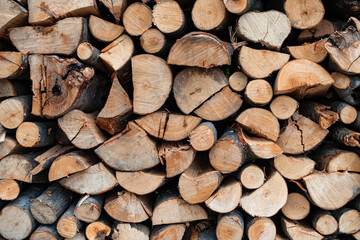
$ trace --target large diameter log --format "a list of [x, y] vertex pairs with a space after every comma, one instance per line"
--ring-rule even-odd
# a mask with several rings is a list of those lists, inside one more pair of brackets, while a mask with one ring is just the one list
[[293, 239], [298, 239], [315, 240], [319, 240], [324, 239], [324, 237], [310, 227], [287, 219], [283, 217], [281, 223], [283, 231], [288, 238]]
[[279, 173], [284, 177], [291, 180], [299, 180], [313, 172], [316, 164], [313, 160], [305, 156], [291, 156], [282, 154], [280, 155], [275, 157], [274, 160], [274, 166]]
[[244, 95], [245, 96], [245, 100], [251, 105], [256, 106], [263, 106], [268, 104], [271, 100], [273, 96], [273, 91], [272, 86], [265, 80], [261, 79], [257, 79], [249, 82], [246, 87]]
[[135, 2], [126, 8], [125, 12], [123, 13], [123, 17], [122, 19], [125, 29], [127, 33], [133, 36], [139, 36], [141, 35], [152, 26], [152, 15], [150, 7], [149, 7], [145, 4], [139, 2]]
[[104, 204], [105, 197], [102, 193], [101, 195], [93, 195], [95, 196], [86, 195], [79, 199], [79, 200], [76, 205], [74, 210], [74, 214], [78, 219], [87, 223], [89, 223], [97, 221], [100, 217]]
[[56, 229], [56, 225], [54, 224], [52, 225], [43, 225], [38, 227], [31, 235], [29, 239], [30, 240], [61, 240], [61, 236], [59, 234]]
[[276, 234], [276, 227], [273, 221], [269, 218], [252, 218], [246, 225], [246, 233], [247, 235], [249, 240], [272, 240], [275, 238]]
[[301, 42], [311, 42], [316, 41], [328, 36], [334, 32], [335, 30], [334, 24], [330, 21], [326, 19], [323, 19], [321, 22], [314, 27], [309, 29], [302, 30], [298, 37], [298, 41]]
[[294, 114], [297, 109], [299, 105], [297, 101], [294, 99], [286, 95], [281, 95], [272, 100], [270, 104], [270, 109], [271, 111], [274, 115], [276, 117], [280, 120], [284, 120], [288, 119]]
[[360, 87], [360, 77], [357, 75], [350, 76], [343, 74], [339, 72], [334, 72], [330, 74], [334, 78], [334, 83], [333, 87], [340, 98], [342, 100], [352, 105], [359, 105], [360, 103], [359, 93]]
[[348, 234], [353, 234], [359, 231], [360, 231], [360, 213], [358, 210], [349, 208], [340, 208], [334, 212], [334, 216], [335, 216], [338, 223], [339, 223], [339, 227], [338, 231], [339, 233]]
[[126, 8], [128, 4], [128, 0], [100, 0], [100, 3], [104, 5], [110, 12], [113, 16], [115, 18], [116, 24], [120, 24], [119, 23]]
[[77, 219], [75, 215], [74, 214], [74, 210], [76, 203], [77, 202], [73, 202], [62, 215], [57, 223], [56, 227], [57, 231], [62, 237], [67, 238], [73, 238], [82, 227], [83, 223]]
[[203, 122], [192, 131], [190, 132], [189, 137], [190, 143], [193, 148], [198, 151], [205, 151], [210, 149], [214, 144], [217, 140], [217, 131], [213, 123], [211, 122]]
[[307, 117], [319, 124], [323, 129], [327, 129], [334, 124], [339, 120], [339, 114], [335, 111], [331, 110], [331, 107], [326, 105], [321, 104], [313, 101], [302, 101], [300, 105], [299, 112], [301, 114], [302, 114]]
[[97, 221], [91, 223], [87, 226], [85, 230], [85, 234], [87, 239], [90, 240], [106, 239], [106, 237], [110, 235], [111, 231], [111, 224], [110, 219], [106, 218], [108, 217], [103, 217], [103, 218]]
[[25, 8], [15, 1], [11, 0], [2, 0], [1, 3], [2, 6], [0, 12], [0, 16], [1, 20], [0, 25], [0, 38], [7, 39], [8, 39], [8, 31], [10, 28], [22, 26], [27, 24], [28, 12]]
[[102, 60], [101, 61], [99, 54], [100, 56], [101, 51], [90, 44], [92, 43], [87, 42], [83, 42], [79, 44], [77, 48], [77, 55], [79, 59], [85, 63], [86, 63], [103, 72], [107, 72], [107, 69], [105, 65]]
[[21, 189], [23, 185], [22, 185], [18, 182], [16, 180], [8, 179], [1, 179], [0, 182], [0, 199], [6, 201], [10, 201], [15, 199], [19, 196], [20, 192]]
[[27, 71], [28, 74], [28, 56], [25, 54], [18, 52], [1, 51], [0, 54], [0, 68], [1, 66], [2, 70], [0, 73], [0, 79], [4, 79], [23, 78]]
[[193, 7], [191, 12], [192, 20], [196, 28], [203, 31], [218, 31], [224, 29], [226, 26], [227, 16], [227, 12], [223, 0], [196, 0]]
[[198, 32], [192, 32], [177, 40], [170, 50], [167, 60], [168, 63], [174, 65], [195, 66], [207, 68], [224, 65], [231, 65], [231, 58], [233, 51], [232, 46], [228, 43], [222, 41], [215, 36], [208, 33]]
[[16, 129], [19, 125], [25, 121], [29, 120], [31, 116], [31, 95], [24, 95], [26, 96], [22, 96], [10, 98], [5, 100], [0, 103], [0, 124], [4, 127], [10, 129]]
[[288, 195], [288, 198], [285, 205], [282, 207], [281, 211], [286, 218], [293, 220], [301, 220], [305, 218], [310, 212], [310, 204], [306, 197], [299, 193], [293, 192]]
[[308, 29], [314, 27], [320, 23], [323, 18], [325, 13], [325, 9], [323, 5], [321, 0], [314, 0], [310, 2], [303, 0], [297, 1], [299, 0], [285, 0], [284, 3], [284, 9], [286, 13], [290, 20], [293, 27], [299, 29]]
[[306, 59], [314, 62], [317, 63], [324, 61], [328, 53], [326, 49], [325, 48], [325, 43], [328, 39], [324, 39], [311, 43], [306, 43], [302, 45], [296, 46], [291, 46], [287, 47], [288, 50], [292, 57], [296, 59]]
[[245, 39], [256, 43], [260, 43], [270, 49], [279, 50], [281, 46], [287, 37], [290, 33], [291, 29], [291, 23], [285, 14], [274, 10], [263, 12], [250, 12], [245, 14], [240, 17], [237, 23], [237, 33], [240, 37]]
[[[148, 227], [147, 226], [143, 224], [125, 223], [118, 222], [114, 225], [113, 230], [112, 239], [115, 240], [126, 240], [130, 239], [143, 240], [149, 240], [150, 231]], [[151, 240], [160, 240], [161, 238], [159, 239], [155, 238], [151, 238]], [[185, 228], [184, 226], [184, 230], [185, 232]]]
[[7, 155], [24, 152], [25, 150], [16, 140], [15, 138], [8, 136], [6, 136], [3, 142], [0, 142], [0, 159], [1, 159], [7, 156]]
[[55, 122], [23, 122], [17, 129], [16, 134], [16, 138], [20, 145], [24, 147], [29, 148], [42, 147], [55, 145], [56, 141], [55, 134], [57, 127]]
[[218, 217], [216, 229], [216, 235], [218, 239], [219, 240], [233, 240], [242, 239], [242, 238], [244, 231], [244, 223], [242, 214], [237, 210], [235, 209], [234, 211], [224, 214], [219, 214]]
[[108, 43], [113, 41], [119, 37], [124, 31], [124, 27], [121, 26], [102, 19], [96, 16], [92, 15], [91, 15], [89, 19], [89, 28], [90, 32], [94, 38], [101, 42], [105, 42]]
[[85, 38], [87, 34], [87, 24], [85, 19], [80, 17], [68, 18], [58, 21], [55, 25], [44, 27], [40, 26], [30, 26], [15, 28], [11, 29], [9, 34], [11, 41], [20, 52], [26, 52], [34, 54], [55, 54], [70, 55], [75, 52], [77, 47]]

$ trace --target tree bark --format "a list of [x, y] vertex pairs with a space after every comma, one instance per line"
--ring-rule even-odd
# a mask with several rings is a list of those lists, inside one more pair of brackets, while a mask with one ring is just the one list
[[0, 99], [2, 99], [12, 97], [17, 97], [19, 96], [31, 94], [31, 82], [29, 81], [4, 79], [0, 79], [0, 84], [2, 87], [0, 90]]
[[67, 238], [74, 238], [77, 233], [83, 226], [83, 223], [77, 219], [75, 215], [74, 214], [74, 209], [76, 205], [76, 202], [73, 202], [62, 215], [57, 223], [56, 227], [57, 231], [62, 237]]
[[99, 56], [101, 52], [100, 50], [96, 48], [88, 42], [83, 42], [79, 44], [77, 48], [77, 55], [80, 60], [101, 71], [106, 73], [108, 71], [105, 65]]
[[360, 147], [360, 133], [358, 132], [353, 131], [350, 129], [343, 126], [335, 126], [332, 130], [330, 137], [334, 140], [342, 144], [343, 145], [351, 147]]
[[332, 111], [330, 106], [325, 105], [312, 101], [306, 100], [308, 101], [302, 101], [300, 105], [299, 112], [303, 115], [310, 118], [312, 120], [320, 125], [323, 129], [327, 129], [334, 124], [339, 120], [339, 115], [336, 111]]

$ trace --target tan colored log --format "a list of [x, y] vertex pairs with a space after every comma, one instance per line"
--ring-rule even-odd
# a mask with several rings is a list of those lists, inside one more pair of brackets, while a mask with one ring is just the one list
[[313, 160], [305, 156], [291, 156], [282, 154], [280, 155], [275, 157], [274, 160], [274, 166], [278, 172], [280, 172], [282, 176], [288, 179], [293, 180], [299, 180], [313, 172], [316, 164]]
[[4, 100], [0, 103], [0, 124], [4, 127], [10, 129], [16, 129], [19, 125], [25, 121], [29, 120], [31, 116], [31, 97], [30, 95], [27, 95], [23, 96], [15, 97]]
[[321, 104], [316, 102], [310, 101], [302, 101], [300, 105], [299, 112], [305, 116], [310, 118], [312, 120], [319, 124], [323, 129], [327, 129], [334, 124], [339, 120], [339, 114], [335, 111], [329, 106]]
[[30, 240], [60, 240], [61, 238], [56, 229], [56, 225], [54, 224], [52, 225], [43, 225], [38, 227], [31, 235], [29, 239]]
[[11, 179], [1, 179], [0, 182], [0, 199], [3, 200], [7, 201], [11, 201], [15, 199], [19, 196], [22, 186], [20, 183], [15, 180]]
[[284, 9], [291, 22], [293, 27], [299, 29], [308, 29], [316, 26], [321, 22], [323, 18], [325, 13], [325, 9], [323, 5], [321, 0], [315, 0], [310, 2], [303, 0], [299, 1], [295, 0], [285, 0], [284, 3]]
[[250, 0], [251, 1], [247, 0], [223, 0], [224, 3], [227, 10], [232, 13], [235, 14], [240, 15], [245, 13], [249, 11], [260, 10], [262, 6], [262, 3], [258, 1]]
[[169, 44], [167, 39], [165, 38], [164, 34], [157, 29], [155, 28], [150, 28], [141, 35], [140, 40], [140, 44], [143, 49], [146, 53], [159, 55], [163, 55], [165, 52], [169, 50], [168, 48]]
[[80, 60], [86, 63], [103, 72], [107, 72], [107, 69], [104, 63], [101, 61], [99, 56], [101, 52], [100, 51], [100, 50], [96, 48], [88, 42], [83, 42], [79, 44], [77, 48], [77, 55]]
[[271, 100], [273, 96], [273, 91], [272, 86], [265, 80], [261, 79], [257, 79], [249, 82], [246, 87], [245, 90], [244, 96], [248, 103], [255, 106], [262, 106], [268, 104]]
[[340, 121], [346, 124], [349, 124], [354, 123], [357, 117], [357, 112], [356, 108], [344, 102], [337, 101], [333, 101], [330, 105], [331, 110], [337, 113]]
[[343, 74], [339, 72], [334, 72], [330, 74], [334, 80], [333, 88], [334, 88], [336, 92], [340, 99], [352, 105], [356, 105], [360, 104], [360, 99], [357, 97], [360, 85], [360, 77], [357, 75], [351, 76]]
[[235, 210], [229, 213], [225, 214], [219, 214], [216, 229], [216, 235], [218, 239], [219, 240], [231, 240], [242, 239], [244, 231], [244, 223], [243, 218], [240, 212], [239, 211], [235, 209]]
[[236, 173], [236, 178], [241, 181], [242, 186], [248, 189], [256, 189], [260, 187], [265, 181], [265, 176], [264, 172], [261, 168], [254, 164], [247, 164], [243, 166], [242, 166], [240, 170]]
[[296, 46], [291, 46], [287, 47], [289, 52], [293, 58], [298, 59], [306, 59], [314, 62], [317, 63], [324, 61], [328, 53], [326, 49], [325, 48], [325, 43], [328, 39], [322, 39], [313, 43], [306, 43], [302, 45]]
[[240, 37], [245, 39], [256, 43], [260, 43], [270, 49], [279, 50], [284, 41], [290, 33], [291, 29], [291, 23], [285, 14], [274, 10], [263, 12], [252, 12], [246, 13], [240, 17], [237, 23], [237, 33]]
[[310, 227], [293, 221], [282, 218], [282, 227], [283, 231], [286, 235], [288, 237], [291, 239], [318, 240], [324, 239], [324, 237]]
[[164, 34], [169, 34], [175, 36], [179, 35], [183, 35], [184, 31], [186, 28], [186, 18], [180, 6], [176, 1], [172, 0], [164, 0], [157, 3], [153, 8], [153, 22], [156, 27]]
[[148, 6], [144, 4], [139, 2], [135, 2], [126, 8], [126, 10], [124, 11], [122, 20], [124, 25], [124, 27], [127, 33], [133, 36], [139, 36], [141, 35], [152, 26], [152, 15], [151, 10]]
[[[28, 56], [25, 54], [19, 52], [1, 51], [0, 54], [0, 66], [2, 70], [0, 73], [0, 79], [8, 79], [19, 78], [23, 78], [26, 72], [28, 72]], [[0, 31], [0, 36], [1, 34], [1, 29]]]
[[78, 232], [79, 232], [83, 225], [83, 223], [77, 219], [75, 215], [74, 214], [74, 210], [76, 203], [77, 202], [73, 202], [64, 213], [60, 218], [57, 223], [56, 228], [58, 232], [62, 237], [67, 238], [71, 238], [75, 237]]
[[223, 0], [196, 0], [192, 9], [191, 13], [193, 22], [196, 28], [203, 31], [218, 31], [224, 29], [226, 24], [227, 18], [227, 12]]
[[150, 240], [167, 240], [165, 239], [179, 240], [183, 239], [184, 234], [186, 230], [186, 226], [183, 224], [171, 224], [169, 225], [157, 226], [153, 227], [151, 231]]
[[276, 117], [280, 120], [284, 120], [288, 119], [294, 114], [298, 107], [298, 102], [294, 99], [286, 95], [282, 95], [273, 99], [270, 104], [270, 109], [271, 111], [274, 115]]
[[28, 12], [27, 10], [15, 1], [11, 0], [2, 0], [1, 4], [2, 6], [0, 12], [0, 16], [1, 20], [0, 25], [0, 38], [7, 39], [8, 39], [8, 31], [10, 28], [22, 26], [27, 24]]
[[312, 224], [313, 228], [321, 234], [324, 235], [330, 235], [335, 233], [338, 229], [338, 223], [336, 219], [330, 212], [322, 210], [319, 210], [313, 214], [312, 219]]
[[3, 142], [0, 142], [0, 159], [1, 159], [9, 155], [10, 154], [20, 153], [25, 151], [25, 147], [24, 149], [16, 140], [15, 137], [6, 136]]
[[282, 207], [281, 211], [286, 218], [293, 220], [301, 220], [305, 218], [310, 212], [310, 204], [306, 197], [305, 197], [301, 194], [295, 192], [288, 194], [288, 198], [285, 205]]
[[214, 144], [217, 140], [217, 131], [213, 123], [209, 122], [203, 122], [192, 131], [190, 132], [189, 137], [190, 143], [193, 148], [198, 151], [205, 151], [210, 149]]
[[278, 70], [284, 66], [290, 59], [290, 55], [273, 51], [265, 50], [260, 50], [254, 49], [246, 46], [242, 46], [240, 50], [238, 58], [239, 65], [241, 66], [242, 71], [252, 78], [265, 78], [269, 76], [273, 72]]
[[243, 72], [239, 71], [235, 72], [229, 77], [229, 85], [233, 91], [240, 92], [244, 90], [248, 82], [248, 78], [247, 77]]
[[122, 17], [123, 13], [128, 5], [129, 0], [100, 0], [101, 3], [108, 9], [115, 19], [115, 20], [118, 25]]
[[18, 80], [10, 79], [0, 79], [0, 84], [2, 87], [0, 90], [0, 99], [8, 98], [10, 97], [14, 97], [31, 94], [31, 82], [29, 81]]
[[105, 196], [101, 194], [102, 195], [95, 195], [91, 196], [89, 195], [85, 195], [81, 198], [79, 200], [76, 205], [74, 210], [74, 214], [78, 219], [87, 223], [91, 223], [97, 221], [100, 217], [104, 204]]
[[145, 225], [143, 224], [125, 223], [117, 222], [113, 228], [113, 232], [112, 237], [113, 240], [124, 240], [131, 239], [144, 240], [148, 240], [149, 238], [150, 232], [149, 228]]
[[269, 218], [255, 218], [253, 219], [247, 223], [246, 232], [249, 240], [272, 240], [275, 238], [276, 234], [276, 227], [273, 221]]
[[106, 219], [101, 219], [101, 220], [90, 223], [86, 228], [85, 231], [86, 238], [89, 240], [106, 239], [107, 236], [110, 236], [111, 230], [111, 225], [110, 221], [104, 220]]
[[334, 215], [339, 225], [338, 233], [348, 234], [353, 234], [359, 231], [360, 229], [360, 213], [358, 210], [349, 208], [340, 208], [334, 212]]
[[24, 147], [30, 148], [50, 146], [55, 145], [56, 141], [55, 134], [57, 127], [55, 122], [23, 122], [17, 129], [16, 134], [16, 138], [19, 144]]
[[322, 38], [326, 37], [334, 32], [335, 30], [334, 24], [330, 21], [326, 19], [323, 19], [321, 22], [314, 27], [309, 29], [302, 30], [298, 37], [298, 41], [301, 42], [310, 42], [314, 41], [319, 40]]
[[109, 43], [117, 39], [124, 31], [124, 27], [121, 26], [102, 19], [96, 16], [92, 15], [91, 15], [89, 19], [89, 28], [90, 32], [95, 39], [101, 42], [104, 42]]

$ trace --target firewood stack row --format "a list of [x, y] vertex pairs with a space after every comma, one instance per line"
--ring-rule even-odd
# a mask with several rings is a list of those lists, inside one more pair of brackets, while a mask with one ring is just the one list
[[0, 236], [5, 239], [54, 240], [58, 239], [171, 240], [233, 240], [246, 239], [279, 240], [360, 239], [360, 58], [360, 2], [350, 0], [270, 0], [110, 0], [17, 0], [0, 0], [0, 149]]

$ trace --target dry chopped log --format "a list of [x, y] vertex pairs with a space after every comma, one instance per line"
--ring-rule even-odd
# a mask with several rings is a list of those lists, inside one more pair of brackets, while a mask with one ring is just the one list
[[[297, 59], [289, 62], [282, 67], [277, 76], [274, 88], [274, 94], [277, 95], [284, 94], [288, 94], [292, 96], [297, 99], [300, 99], [308, 97], [312, 97], [321, 96], [325, 95], [329, 88], [334, 82], [330, 74], [321, 66], [315, 63], [305, 59]], [[310, 76], [304, 79], [304, 75]]]
[[[150, 231], [148, 227], [147, 226], [143, 224], [125, 223], [118, 222], [114, 225], [113, 230], [112, 239], [115, 240], [125, 240], [130, 239], [145, 240], [149, 240]], [[185, 231], [185, 226], [184, 229]]]
[[250, 220], [249, 220], [246, 225], [246, 233], [248, 237], [249, 240], [272, 240], [275, 238], [276, 234], [276, 227], [273, 221], [269, 218], [254, 218]]
[[62, 215], [57, 223], [56, 227], [57, 231], [62, 237], [67, 238], [73, 238], [82, 227], [83, 223], [77, 219], [75, 215], [74, 214], [74, 210], [76, 203], [77, 202], [73, 202]]
[[100, 0], [101, 3], [108, 9], [115, 19], [115, 20], [118, 25], [126, 8], [128, 4], [128, 0]]
[[310, 118], [312, 120], [320, 125], [323, 129], [327, 129], [334, 124], [339, 120], [339, 114], [335, 111], [331, 110], [330, 111], [331, 107], [326, 105], [315, 102], [313, 101], [307, 100], [301, 102], [299, 110], [300, 114]]
[[139, 36], [141, 35], [152, 26], [152, 15], [151, 10], [148, 6], [144, 4], [139, 2], [135, 2], [126, 8], [126, 10], [124, 11], [122, 20], [124, 25], [124, 27], [127, 33], [133, 36]]
[[360, 133], [358, 132], [352, 131], [352, 130], [342, 126], [335, 126], [332, 130], [331, 135], [330, 135], [332, 139], [346, 146], [355, 147], [360, 147]]
[[286, 203], [282, 208], [281, 211], [286, 218], [293, 220], [301, 220], [305, 218], [310, 212], [310, 204], [306, 197], [299, 193], [293, 192], [294, 193], [289, 193], [288, 196]]
[[311, 43], [306, 43], [302, 45], [296, 46], [291, 46], [287, 47], [289, 52], [293, 58], [298, 59], [306, 59], [314, 62], [317, 63], [324, 61], [328, 53], [326, 49], [325, 48], [325, 43], [328, 39], [321, 39], [321, 40]]
[[0, 142], [0, 159], [4, 158], [5, 157], [10, 154], [21, 153], [25, 151], [25, 148], [24, 148], [17, 142], [15, 138], [10, 136], [6, 136], [3, 142]]
[[7, 179], [1, 179], [0, 182], [0, 199], [6, 201], [11, 201], [17, 198], [23, 185], [16, 181], [17, 180]]
[[241, 183], [237, 181], [232, 177], [228, 176], [221, 184], [217, 190], [205, 201], [206, 206], [211, 210], [215, 212], [222, 213], [227, 213], [232, 211], [239, 205], [241, 194], [242, 196], [242, 190]]
[[280, 69], [288, 62], [290, 58], [290, 54], [281, 53], [273, 51], [265, 50], [259, 49], [261, 50], [254, 49], [246, 46], [242, 46], [240, 50], [238, 58], [239, 65], [240, 65], [243, 72], [252, 78], [264, 78], [268, 77], [271, 73]]
[[218, 31], [222, 30], [226, 27], [227, 19], [227, 12], [223, 0], [196, 0], [194, 4], [191, 12], [192, 20], [196, 28], [203, 31]]
[[79, 232], [75, 234], [74, 237], [70, 238], [66, 238], [69, 240], [87, 240], [84, 232]]
[[177, 40], [175, 44], [171, 48], [167, 60], [168, 63], [174, 65], [195, 66], [207, 68], [224, 65], [231, 65], [231, 58], [233, 51], [232, 46], [228, 43], [222, 41], [212, 34], [200, 32], [192, 32]]
[[117, 170], [126, 171], [138, 171], [151, 168], [159, 164], [160, 163], [158, 155], [157, 147], [155, 141], [148, 136], [144, 130], [140, 128], [137, 124], [133, 122], [129, 122], [126, 129], [122, 132], [118, 134], [111, 138], [95, 150], [95, 153], [109, 166]]
[[257, 106], [262, 106], [268, 104], [271, 100], [273, 96], [273, 90], [271, 85], [266, 81], [262, 79], [257, 79], [249, 82], [246, 87], [244, 95], [247, 102], [252, 105]]
[[30, 210], [32, 215], [35, 219], [37, 221], [42, 224], [52, 224], [56, 222], [56, 221], [64, 212], [69, 206], [73, 198], [73, 194], [69, 191], [64, 188], [57, 182], [47, 188], [41, 195], [36, 198], [31, 200], [30, 206]]
[[195, 129], [201, 122], [201, 118], [189, 115], [176, 114], [172, 114], [166, 111], [158, 111], [151, 114], [145, 116], [134, 121], [149, 134], [154, 137], [163, 139], [166, 141], [178, 141], [186, 138], [194, 128]]
[[288, 119], [294, 114], [297, 109], [299, 105], [297, 101], [291, 97], [286, 95], [281, 95], [272, 100], [270, 104], [270, 109], [274, 116], [276, 117], [280, 120], [284, 120]]
[[261, 10], [262, 6], [262, 2], [254, 0], [249, 0], [251, 1], [245, 0], [247, 1], [239, 0], [224, 0], [224, 3], [227, 10], [232, 13], [240, 15], [245, 13], [249, 11]]
[[55, 23], [55, 25], [43, 27], [44, 26], [32, 26], [20, 27], [11, 29], [9, 34], [11, 41], [20, 52], [36, 54], [55, 54], [70, 55], [74, 53], [77, 47], [82, 41], [86, 40], [87, 32], [87, 24], [85, 19], [81, 17], [76, 17], [74, 18], [66, 18]]
[[213, 123], [211, 122], [203, 122], [193, 130], [190, 132], [189, 137], [190, 143], [193, 148], [197, 151], [205, 151], [210, 149], [214, 144], [217, 140], [217, 131]]
[[30, 203], [31, 199], [35, 198], [41, 194], [42, 190], [40, 187], [31, 186], [21, 193], [18, 198], [11, 202], [6, 206], [2, 209], [0, 217], [0, 234], [7, 239], [25, 239], [36, 229], [37, 223], [32, 216], [30, 212]]
[[328, 211], [321, 210], [317, 210], [312, 216], [312, 224], [313, 228], [321, 234], [324, 235], [330, 235], [335, 233], [338, 229], [338, 223], [334, 216]]
[[285, 14], [274, 10], [263, 12], [250, 12], [245, 14], [240, 17], [237, 23], [237, 33], [240, 37], [245, 39], [256, 43], [260, 43], [270, 49], [279, 50], [281, 46], [287, 37], [290, 33], [291, 29], [291, 23]]
[[243, 72], [239, 71], [235, 72], [229, 77], [229, 85], [233, 91], [240, 92], [244, 90], [248, 82], [248, 78], [247, 77]]
[[359, 105], [360, 103], [360, 78], [358, 75], [350, 76], [343, 74], [339, 72], [335, 72], [331, 73], [331, 75], [334, 80], [334, 84], [333, 87], [340, 98], [342, 100], [352, 105]]
[[169, 40], [165, 38], [164, 34], [157, 29], [155, 28], [150, 28], [143, 33], [140, 38], [140, 44], [143, 49], [146, 53], [152, 54], [159, 55], [161, 56], [166, 54], [166, 52], [168, 52], [170, 46], [169, 41]]
[[275, 157], [274, 160], [274, 166], [279, 173], [284, 177], [291, 180], [299, 180], [313, 172], [316, 164], [313, 160], [305, 156], [293, 156], [285, 155], [281, 154], [281, 155]]
[[54, 224], [52, 225], [42, 225], [37, 228], [31, 235], [29, 239], [30, 240], [61, 240], [61, 236], [59, 234], [56, 229], [56, 225]]
[[111, 232], [111, 221], [108, 219], [104, 217], [103, 218], [95, 222], [90, 223], [86, 228], [85, 233], [86, 237], [90, 240], [105, 240], [107, 236], [109, 236]]
[[32, 114], [38, 116], [43, 116], [49, 118], [55, 118], [65, 114], [73, 109], [77, 109], [86, 112], [90, 112], [100, 108], [103, 104], [103, 98], [108, 92], [105, 85], [106, 83], [105, 79], [94, 75], [94, 68], [86, 67], [74, 58], [63, 59], [56, 56], [30, 55], [29, 59], [31, 75], [31, 79], [33, 83], [33, 91]]
[[91, 15], [89, 19], [89, 28], [90, 32], [95, 39], [101, 42], [109, 43], [113, 41], [119, 37], [124, 31], [124, 27], [121, 26], [102, 19], [96, 16], [92, 15]]
[[357, 112], [356, 108], [344, 102], [336, 101], [332, 101], [330, 105], [332, 111], [336, 112], [338, 114], [339, 118], [340, 121], [346, 124], [350, 124], [354, 122], [355, 121], [357, 116]]
[[285, 0], [284, 3], [284, 9], [286, 13], [290, 20], [293, 27], [299, 29], [306, 29], [313, 28], [321, 22], [323, 18], [325, 13], [325, 9], [323, 5], [321, 0], [316, 0], [309, 2], [305, 0], [298, 1], [296, 0]]
[[219, 240], [233, 240], [242, 239], [242, 238], [244, 231], [244, 223], [242, 215], [237, 209], [236, 209], [231, 212], [224, 214], [219, 214], [218, 217], [216, 229], [216, 235], [218, 239]]
[[0, 27], [0, 38], [7, 39], [8, 37], [8, 30], [11, 28], [26, 25], [28, 16], [28, 11], [23, 7], [15, 1], [11, 0], [2, 0], [1, 3], [2, 7], [0, 11], [0, 16], [1, 20]]
[[119, 192], [111, 194], [106, 197], [104, 208], [105, 210], [113, 219], [124, 222], [135, 223], [143, 222], [152, 216], [152, 204], [150, 196], [138, 196], [133, 193], [124, 190], [124, 191]]
[[[0, 66], [2, 70], [0, 73], [0, 79], [19, 79], [28, 78], [29, 71], [28, 70], [28, 57], [26, 54], [18, 52], [2, 51], [0, 53]], [[1, 29], [0, 31], [0, 36], [1, 34]]]
[[175, 240], [179, 240], [183, 239], [184, 234], [186, 229], [186, 226], [183, 224], [169, 224], [171, 225], [166, 225], [154, 226], [151, 231], [150, 238], [150, 240], [165, 240], [170, 239]]
[[31, 83], [30, 81], [16, 80], [4, 79], [0, 79], [0, 84], [2, 87], [0, 90], [0, 99], [6, 98], [19, 96], [31, 94]]
[[322, 39], [322, 38], [326, 37], [334, 32], [335, 30], [334, 24], [330, 21], [326, 19], [323, 19], [321, 22], [314, 27], [309, 29], [302, 30], [298, 37], [298, 41], [301, 42], [310, 42]]
[[188, 143], [180, 142], [163, 142], [159, 148], [159, 156], [162, 163], [166, 165], [166, 177], [169, 178], [176, 176], [182, 173], [190, 166], [194, 159], [196, 151]]
[[240, 200], [240, 206], [249, 214], [253, 216], [264, 217], [270, 217], [274, 215], [285, 205], [288, 195], [288, 191], [286, 183], [282, 176], [276, 170], [272, 174], [262, 186], [254, 191], [248, 194], [243, 195]]
[[243, 166], [239, 170], [235, 175], [237, 179], [241, 182], [242, 186], [248, 189], [256, 189], [260, 187], [265, 181], [265, 176], [264, 172], [261, 168], [254, 164], [250, 163]]
[[352, 234], [358, 232], [360, 229], [360, 213], [358, 210], [349, 208], [340, 208], [334, 212], [334, 216], [335, 216], [339, 226], [338, 232], [341, 233], [348, 234]]
[[291, 239], [318, 240], [320, 240], [324, 238], [323, 236], [310, 227], [293, 221], [282, 218], [282, 227], [283, 231], [286, 235], [288, 237]]
[[0, 103], [0, 124], [4, 127], [10, 129], [15, 129], [23, 122], [31, 119], [31, 95], [25, 95], [23, 96], [15, 97], [4, 100]]
[[[303, 178], [309, 195], [314, 204], [319, 207], [326, 210], [334, 210], [342, 207], [355, 197], [360, 193], [360, 188], [358, 188], [360, 181], [360, 174], [355, 173], [343, 172], [326, 173], [316, 172], [318, 173], [313, 173]], [[318, 187], [321, 185], [321, 188]]]
[[81, 61], [82, 61], [99, 70], [103, 72], [107, 72], [107, 69], [103, 62], [101, 61], [99, 56], [101, 52], [100, 51], [100, 50], [96, 48], [88, 42], [83, 42], [79, 44], [77, 48], [77, 55]]
[[19, 144], [24, 147], [30, 148], [50, 146], [55, 145], [56, 141], [55, 134], [57, 127], [55, 122], [23, 122], [17, 129], [16, 134], [16, 138]]
[[322, 142], [329, 132], [327, 129], [323, 129], [320, 125], [301, 115], [296, 113], [288, 120], [288, 124], [280, 135], [276, 143], [283, 149], [284, 153], [291, 154], [301, 154], [310, 150], [316, 147]]
[[81, 198], [80, 198], [75, 207], [74, 212], [75, 215], [78, 219], [87, 223], [89, 223], [97, 221], [100, 217], [104, 204], [105, 197], [102, 193], [101, 195], [96, 195], [92, 196], [88, 195], [85, 195]]

